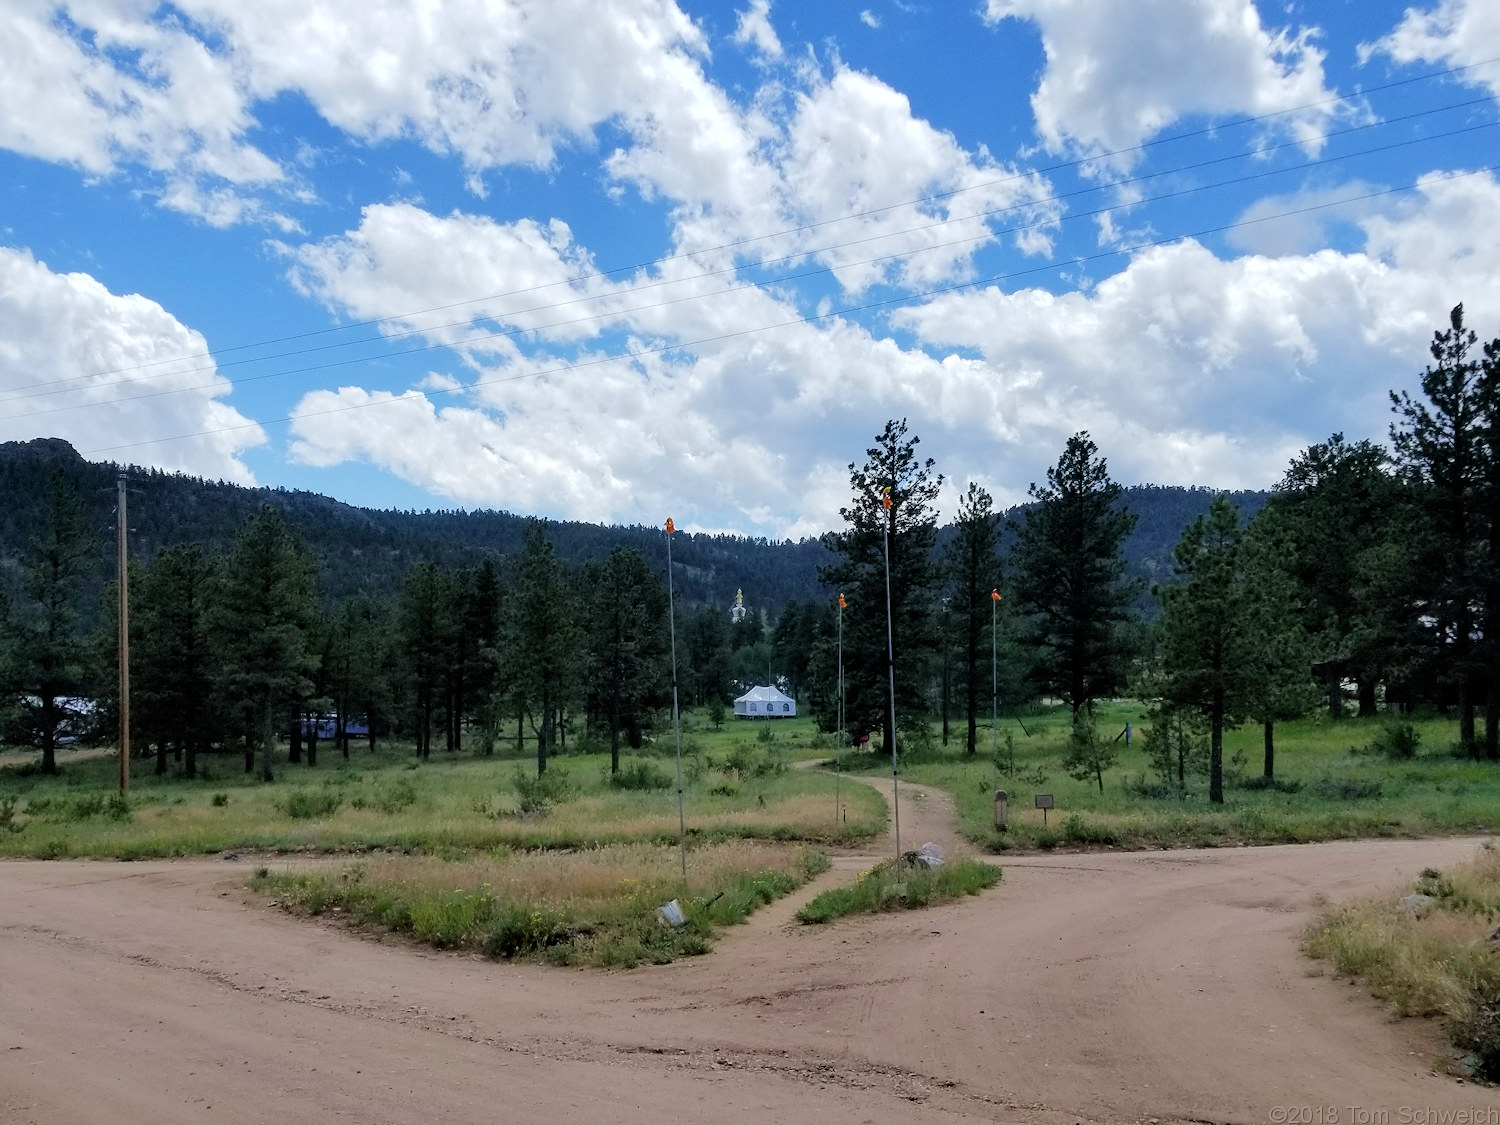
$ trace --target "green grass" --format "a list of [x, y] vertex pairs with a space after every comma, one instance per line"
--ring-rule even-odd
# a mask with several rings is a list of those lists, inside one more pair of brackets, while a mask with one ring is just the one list
[[[154, 775], [151, 761], [136, 762], [128, 804], [113, 796], [118, 762], [111, 756], [66, 758], [59, 777], [45, 778], [29, 766], [0, 768], [0, 806], [9, 808], [0, 836], [0, 856], [143, 858], [210, 853], [225, 850], [462, 852], [497, 848], [583, 848], [615, 843], [677, 841], [678, 825], [671, 733], [639, 754], [626, 754], [623, 761], [638, 789], [609, 785], [607, 754], [554, 755], [552, 776], [567, 774], [566, 792], [560, 800], [529, 801], [516, 780], [534, 775], [534, 759], [437, 751], [421, 764], [408, 746], [384, 743], [375, 755], [356, 744], [348, 762], [325, 743], [316, 767], [278, 762], [277, 781], [266, 785], [243, 773], [239, 755], [200, 757], [200, 779]], [[838, 843], [865, 839], [885, 829], [884, 801], [863, 787], [843, 786], [847, 820], [835, 823], [834, 779], [819, 772], [785, 768], [795, 758], [818, 755], [827, 744], [806, 719], [763, 725], [727, 723], [721, 732], [690, 716], [684, 728], [687, 823], [690, 839], [701, 842], [739, 838]], [[775, 735], [768, 744], [757, 736], [766, 727]]]
[[931, 870], [906, 859], [885, 861], [860, 874], [853, 883], [823, 892], [797, 912], [797, 920], [805, 924], [821, 924], [849, 914], [915, 909], [978, 893], [1001, 880], [1001, 871], [996, 865], [960, 857]]
[[[1262, 767], [1261, 728], [1248, 725], [1225, 734], [1226, 800], [1220, 807], [1206, 801], [1207, 778], [1192, 778], [1186, 799], [1143, 795], [1139, 782], [1151, 783], [1149, 764], [1138, 740], [1128, 749], [1120, 742], [1117, 763], [1105, 773], [1102, 794], [1093, 780], [1074, 780], [1061, 768], [1068, 719], [1065, 707], [1023, 719], [1029, 735], [1014, 718], [1002, 720], [1000, 787], [1009, 793], [1010, 829], [1004, 834], [994, 832], [989, 728], [980, 729], [980, 752], [972, 759], [963, 754], [957, 723], [952, 745], [905, 757], [902, 777], [946, 790], [953, 797], [964, 836], [991, 851], [1064, 847], [1185, 847], [1306, 842], [1355, 837], [1455, 834], [1488, 831], [1500, 825], [1500, 763], [1475, 762], [1456, 756], [1457, 722], [1434, 718], [1412, 720], [1422, 740], [1416, 758], [1395, 761], [1366, 750], [1390, 720], [1312, 717], [1277, 725], [1276, 777], [1292, 790], [1253, 787]], [[1139, 735], [1145, 707], [1129, 702], [1101, 707], [1100, 732], [1112, 739], [1129, 721]], [[850, 758], [845, 764], [872, 774], [889, 771], [889, 759], [867, 755]], [[1056, 807], [1045, 816], [1033, 805], [1037, 793], [1052, 794]], [[1012, 735], [1014, 762], [1006, 760], [1005, 733]]]
[[[288, 910], [309, 915], [331, 914], [359, 924], [400, 933], [434, 947], [469, 950], [494, 958], [544, 961], [555, 964], [631, 967], [706, 952], [721, 929], [742, 921], [756, 908], [790, 892], [827, 867], [826, 857], [810, 849], [762, 842], [730, 841], [694, 848], [688, 856], [688, 883], [682, 885], [677, 848], [650, 844], [611, 845], [563, 854], [492, 852], [455, 861], [434, 857], [392, 857], [347, 865], [341, 872], [259, 870], [251, 885]], [[683, 907], [686, 923], [674, 929], [657, 917], [658, 908], [673, 898]]]
[[1454, 1045], [1464, 1053], [1463, 1066], [1471, 1075], [1500, 1082], [1500, 960], [1489, 937], [1500, 911], [1500, 852], [1487, 845], [1477, 860], [1447, 872], [1425, 870], [1412, 889], [1431, 901], [1402, 905], [1399, 897], [1351, 903], [1326, 911], [1308, 931], [1305, 948], [1310, 955], [1329, 962], [1337, 972], [1360, 981], [1401, 1015], [1437, 1017]]

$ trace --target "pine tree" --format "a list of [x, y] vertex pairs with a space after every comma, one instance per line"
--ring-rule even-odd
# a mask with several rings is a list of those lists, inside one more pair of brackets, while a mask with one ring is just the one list
[[1110, 479], [1106, 463], [1085, 431], [1071, 437], [1056, 466], [1048, 470], [1046, 486], [1031, 485], [1029, 492], [1036, 503], [1021, 523], [1011, 522], [1017, 540], [1011, 557], [1025, 637], [1037, 654], [1033, 677], [1038, 688], [1068, 702], [1075, 714], [1093, 700], [1116, 692], [1125, 682], [1128, 660], [1135, 646], [1132, 628], [1137, 618], [1132, 605], [1139, 587], [1126, 579], [1122, 543], [1135, 524], [1135, 517], [1116, 505], [1122, 488]]
[[215, 675], [210, 615], [216, 577], [211, 562], [198, 545], [170, 547], [162, 551], [132, 581], [133, 623], [139, 623], [139, 636], [132, 639], [132, 679], [136, 720], [143, 735], [158, 746], [157, 773], [165, 772], [165, 749], [169, 743], [183, 754], [185, 776], [195, 778], [197, 757], [215, 737], [210, 705]]
[[530, 521], [523, 535], [523, 551], [517, 561], [516, 578], [508, 606], [510, 622], [508, 642], [513, 651], [510, 663], [517, 707], [534, 721], [536, 731], [538, 775], [546, 772], [549, 754], [558, 740], [560, 717], [577, 684], [582, 636], [576, 602], [562, 567], [540, 521]]
[[1480, 555], [1488, 538], [1482, 523], [1483, 492], [1489, 469], [1483, 430], [1483, 403], [1479, 363], [1471, 354], [1478, 340], [1474, 332], [1465, 327], [1463, 305], [1453, 307], [1448, 329], [1435, 333], [1429, 350], [1433, 360], [1420, 377], [1425, 403], [1404, 392], [1391, 394], [1392, 407], [1398, 418], [1390, 430], [1399, 469], [1418, 495], [1419, 509], [1427, 518], [1421, 572], [1430, 577], [1430, 645], [1444, 681], [1457, 697], [1461, 742], [1477, 758], [1474, 699], [1476, 612], [1483, 595]]
[[616, 546], [604, 562], [588, 567], [587, 583], [591, 607], [589, 618], [589, 683], [590, 711], [609, 732], [611, 773], [618, 773], [622, 734], [631, 747], [639, 749], [648, 709], [666, 703], [668, 683], [666, 622], [667, 616], [667, 591], [637, 551]]
[[991, 640], [989, 633], [994, 612], [992, 594], [1001, 584], [1001, 568], [998, 553], [1000, 517], [993, 512], [991, 496], [976, 483], [970, 483], [967, 493], [961, 498], [956, 521], [956, 534], [947, 546], [946, 559], [961, 646], [962, 687], [965, 701], [966, 729], [966, 753], [975, 755], [977, 746], [977, 720], [980, 702], [994, 687], [991, 676], [984, 675], [983, 658]]
[[224, 563], [212, 619], [219, 650], [220, 687], [246, 719], [247, 745], [259, 744], [262, 780], [274, 780], [273, 752], [278, 713], [290, 711], [311, 689], [318, 656], [308, 648], [308, 632], [316, 612], [314, 593], [315, 572], [297, 539], [287, 530], [277, 512], [267, 504], [245, 521]]
[[[933, 558], [936, 536], [935, 502], [943, 477], [933, 474], [934, 461], [917, 458], [918, 437], [908, 435], [906, 420], [888, 421], [862, 465], [849, 464], [852, 503], [840, 510], [847, 530], [824, 536], [824, 543], [842, 557], [840, 562], [819, 570], [824, 584], [845, 592], [849, 605], [844, 617], [846, 713], [850, 729], [856, 733], [882, 729], [887, 749], [895, 747], [888, 696], [889, 677], [894, 676], [897, 708], [904, 723], [923, 723], [929, 709], [925, 694], [926, 668], [935, 646], [932, 611], [938, 574]], [[890, 638], [887, 634], [887, 543], [889, 555]], [[888, 493], [891, 506], [882, 504]]]
[[1157, 590], [1164, 610], [1158, 624], [1158, 645], [1163, 674], [1162, 695], [1169, 704], [1196, 709], [1209, 722], [1209, 801], [1223, 803], [1223, 734], [1226, 727], [1239, 724], [1249, 704], [1257, 673], [1257, 644], [1243, 570], [1242, 535], [1237, 511], [1222, 494], [1214, 499], [1208, 515], [1195, 520], [1185, 531], [1174, 553], [1177, 583]]
[[69, 702], [82, 693], [86, 669], [86, 649], [80, 626], [79, 596], [81, 583], [95, 564], [96, 543], [75, 490], [60, 471], [54, 473], [46, 499], [45, 521], [41, 532], [32, 540], [28, 554], [27, 598], [14, 612], [13, 672], [30, 738], [41, 752], [41, 770], [49, 775], [57, 772], [55, 755], [57, 739], [67, 720], [77, 718]]

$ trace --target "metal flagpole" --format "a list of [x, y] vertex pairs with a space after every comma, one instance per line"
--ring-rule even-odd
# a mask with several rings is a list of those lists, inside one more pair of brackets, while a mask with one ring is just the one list
[[992, 589], [992, 762], [992, 800], [998, 789], [998, 690], [996, 612], [1001, 597], [996, 589]]
[[119, 785], [122, 794], [128, 794], [130, 777], [130, 666], [129, 641], [128, 543], [127, 476], [121, 472], [117, 481], [118, 560], [118, 623], [120, 718]]
[[845, 731], [845, 720], [844, 679], [842, 663], [842, 614], [846, 603], [841, 591], [838, 596], [837, 613], [837, 653], [838, 729], [836, 739], [836, 805], [835, 828], [839, 826], [841, 815], [841, 756]]
[[676, 748], [676, 777], [679, 808], [679, 836], [682, 874], [684, 885], [687, 881], [685, 842], [685, 822], [680, 727], [677, 666], [675, 651], [675, 602], [673, 592], [671, 548], [672, 536], [676, 530], [673, 520], [669, 516], [665, 525], [667, 546], [669, 598], [669, 632], [671, 643], [671, 653], [674, 729]]
[[[896, 720], [894, 670], [894, 655], [890, 571], [890, 526], [893, 516], [888, 516], [883, 520], [888, 646], [888, 668], [891, 754], [893, 777], [893, 821], [896, 858], [898, 862], [901, 856], [899, 814], [899, 771], [896, 742]], [[887, 486], [882, 494], [882, 507], [886, 513], [892, 512], [893, 506], [891, 487]]]

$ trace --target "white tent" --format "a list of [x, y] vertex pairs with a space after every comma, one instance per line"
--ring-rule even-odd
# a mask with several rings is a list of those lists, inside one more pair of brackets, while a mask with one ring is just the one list
[[734, 700], [734, 714], [738, 717], [764, 718], [775, 717], [796, 717], [796, 701], [772, 686], [757, 686]]

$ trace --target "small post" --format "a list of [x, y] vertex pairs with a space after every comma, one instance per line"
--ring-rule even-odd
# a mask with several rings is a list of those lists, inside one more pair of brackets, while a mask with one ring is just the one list
[[886, 517], [884, 521], [884, 550], [888, 645], [888, 670], [892, 772], [893, 782], [893, 799], [892, 803], [896, 861], [901, 859], [899, 810], [899, 767], [896, 742], [896, 714], [894, 668], [893, 622], [891, 595], [890, 554], [890, 531], [894, 521], [892, 488], [888, 486], [883, 489], [882, 504]]
[[1007, 791], [996, 789], [994, 796], [994, 827], [997, 832], [1006, 832], [1008, 828], [1007, 815]]

